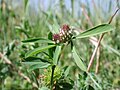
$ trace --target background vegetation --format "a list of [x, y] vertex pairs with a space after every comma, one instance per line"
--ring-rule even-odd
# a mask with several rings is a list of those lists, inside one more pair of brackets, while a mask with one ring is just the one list
[[[36, 89], [36, 85], [40, 88], [47, 85], [49, 82], [49, 70], [46, 71], [42, 70], [32, 72], [28, 72], [29, 67], [22, 64], [24, 54], [25, 54], [24, 50], [32, 49], [31, 44], [25, 47], [21, 41], [29, 38], [40, 37], [46, 37], [50, 29], [50, 25], [58, 25], [62, 26], [63, 24], [67, 24], [71, 26], [76, 28], [78, 31], [82, 31], [103, 23], [108, 23], [111, 17], [114, 13], [116, 9], [120, 7], [120, 1], [118, 0], [76, 0], [48, 0], [50, 1], [44, 0], [0, 0], [0, 89], [2, 90], [7, 89], [5, 90], [28, 89]], [[93, 78], [97, 82], [97, 86], [89, 77], [85, 80], [86, 74], [78, 69], [72, 58], [71, 59], [70, 47], [66, 47], [62, 54], [61, 60], [56, 72], [57, 78], [59, 78], [59, 72], [65, 72], [67, 68], [68, 72], [67, 79], [71, 78], [67, 81], [75, 84], [70, 84], [75, 88], [72, 90], [80, 90], [78, 89], [84, 90], [84, 88], [80, 88], [90, 85], [88, 88], [93, 88], [97, 90], [101, 89], [106, 90], [120, 90], [120, 13], [119, 11], [112, 21], [111, 25], [116, 27], [114, 31], [107, 33], [101, 43], [99, 63], [100, 65], [98, 74], [95, 74], [95, 67], [97, 58], [95, 58], [94, 63], [91, 67], [90, 72]], [[76, 41], [75, 45], [79, 54], [82, 58], [87, 66], [90, 58], [95, 47], [89, 40], [89, 38], [81, 39]], [[47, 79], [43, 79], [44, 76], [48, 77]], [[97, 39], [100, 36], [96, 36]], [[43, 46], [44, 44], [40, 45]]]

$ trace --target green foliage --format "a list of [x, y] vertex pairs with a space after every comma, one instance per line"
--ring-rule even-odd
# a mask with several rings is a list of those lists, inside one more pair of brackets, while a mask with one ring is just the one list
[[[51, 75], [52, 72], [51, 68], [49, 68], [44, 72], [45, 78], [45, 82], [47, 87], [49, 85], [50, 87]], [[60, 79], [62, 73], [61, 72], [60, 67], [56, 67], [54, 72], [53, 81], [54, 83]]]
[[[48, 55], [47, 52], [42, 54], [47, 54], [48, 58], [51, 58], [53, 60], [52, 63], [46, 62], [44, 62], [45, 58], [42, 60], [38, 62], [39, 61], [31, 62], [24, 62], [24, 64], [30, 65], [29, 69], [27, 70], [32, 71], [36, 69], [42, 69], [47, 68], [51, 66], [52, 70], [48, 71], [47, 74], [52, 76], [48, 76], [45, 78], [45, 82], [48, 82], [45, 84], [49, 87], [51, 87], [51, 89], [55, 87], [57, 89], [61, 87], [63, 87], [63, 89], [72, 89], [72, 87], [70, 83], [66, 82], [58, 82], [59, 79], [60, 81], [60, 77], [62, 77], [60, 72], [58, 75], [58, 71], [59, 72], [61, 71], [56, 69], [56, 66], [58, 65], [59, 58], [61, 54], [61, 49], [64, 49], [61, 47], [64, 47], [64, 44], [59, 44], [61, 45], [54, 43], [52, 44], [54, 45], [48, 44], [48, 46], [41, 47], [35, 48], [34, 49], [29, 51], [25, 54], [25, 58], [27, 58], [31, 59], [32, 58], [29, 57], [39, 54], [41, 52], [45, 52], [48, 48], [48, 50], [54, 47], [55, 47], [55, 51], [48, 52], [50, 53]], [[84, 37], [88, 37], [90, 36], [99, 34], [104, 33], [108, 31], [111, 31], [112, 29], [113, 28], [106, 24], [102, 25], [101, 25], [91, 29], [81, 34], [82, 39]], [[71, 46], [73, 57], [77, 66], [82, 70], [86, 72], [86, 70], [87, 70], [85, 65], [84, 65], [83, 61], [78, 55], [75, 48], [74, 44], [71, 45]], [[39, 40], [43, 40], [43, 42], [47, 40], [46, 39], [36, 38], [37, 39], [33, 38], [35, 39], [30, 39], [23, 41], [23, 43], [34, 42], [34, 43]], [[88, 74], [95, 84], [99, 89], [102, 89], [100, 85], [99, 87], [99, 84], [94, 80], [90, 74]], [[67, 71], [62, 74], [65, 74], [66, 77], [69, 71], [69, 68], [68, 71]], [[84, 88], [93, 88], [90, 86], [86, 87]], [[53, 53], [53, 57], [51, 57], [51, 53]], [[57, 82], [55, 85], [54, 82]], [[74, 43], [72, 41], [72, 40], [70, 42]], [[32, 59], [35, 59], [35, 58], [31, 57], [33, 58]], [[49, 38], [49, 33], [48, 36]], [[36, 58], [37, 59], [38, 59], [40, 58]], [[57, 70], [57, 74], [56, 71], [56, 70]], [[69, 87], [71, 88], [68, 88]]]
[[[95, 0], [91, 3], [89, 0], [83, 1], [68, 0], [67, 3], [63, 0], [59, 0], [54, 2], [50, 1], [48, 3], [48, 8], [44, 6], [46, 2], [42, 2], [38, 0], [37, 4], [34, 5], [35, 0], [11, 0], [13, 1], [5, 0], [1, 0], [0, 7], [0, 84], [0, 90], [14, 90], [19, 89], [26, 90], [24, 89], [33, 90], [77, 90], [106, 90], [115, 89], [115, 90], [120, 88], [120, 70], [119, 66], [120, 54], [120, 17], [119, 13], [113, 19], [111, 24], [101, 24], [108, 22], [114, 11], [114, 7], [120, 7], [119, 0], [113, 1], [112, 0], [108, 1], [95, 1]], [[89, 74], [86, 70], [89, 60], [94, 49], [93, 43], [88, 41], [89, 37], [93, 36], [97, 37], [103, 33], [107, 33], [101, 43], [100, 57], [99, 60], [100, 60], [99, 73], [97, 74], [94, 73], [96, 61], [96, 57], [90, 72]], [[53, 34], [60, 33], [60, 27], [64, 24], [68, 24], [72, 30], [81, 33], [76, 36], [72, 36], [72, 38], [66, 43], [61, 43], [56, 44], [53, 40]], [[11, 64], [7, 63], [6, 59], [7, 60], [13, 63]], [[83, 33], [78, 31], [83, 30]], [[68, 1], [70, 4], [69, 6]], [[3, 55], [2, 57], [1, 52]]]

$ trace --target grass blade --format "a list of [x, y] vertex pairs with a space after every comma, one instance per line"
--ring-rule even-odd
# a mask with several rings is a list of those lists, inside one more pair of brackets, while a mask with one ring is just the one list
[[[57, 24], [54, 24], [52, 25], [47, 22], [47, 25], [49, 29], [52, 34], [59, 33], [59, 29], [61, 27]], [[57, 23], [57, 22], [56, 21], [56, 23]]]
[[90, 73], [88, 73], [89, 76], [96, 86], [101, 90], [102, 90], [102, 87], [98, 84]]
[[110, 51], [111, 51], [117, 55], [120, 56], [120, 52], [117, 50], [113, 48], [108, 45], [103, 45], [104, 47]]
[[25, 11], [28, 3], [28, 0], [24, 0], [24, 3]]

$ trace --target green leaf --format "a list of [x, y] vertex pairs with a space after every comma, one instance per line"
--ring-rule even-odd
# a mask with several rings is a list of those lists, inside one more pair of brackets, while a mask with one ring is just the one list
[[[55, 51], [55, 47], [53, 48], [48, 49], [48, 50], [50, 57], [53, 57], [53, 52]], [[52, 40], [52, 32], [49, 32], [48, 37], [49, 40]], [[48, 43], [48, 45], [51, 45], [51, 43]]]
[[71, 68], [72, 68], [72, 66], [68, 66], [66, 70], [64, 71], [65, 77], [67, 77], [69, 73]]
[[53, 64], [56, 65], [57, 65], [57, 64], [59, 57], [59, 56], [61, 52], [61, 46], [57, 46], [53, 57]]
[[25, 40], [21, 41], [24, 43], [36, 42], [49, 43], [55, 43], [52, 41], [47, 39], [41, 38], [33, 38]]
[[45, 59], [43, 59], [38, 57], [34, 57], [33, 56], [25, 58], [25, 61], [31, 61], [29, 62], [34, 61], [39, 61], [51, 63], [51, 62]]
[[114, 28], [109, 24], [103, 24], [98, 26], [97, 26], [88, 30], [81, 33], [77, 36], [75, 37], [78, 38], [82, 38], [89, 37], [100, 34], [114, 30]]
[[30, 68], [27, 70], [30, 71], [37, 69], [43, 69], [48, 67], [52, 64], [41, 62], [24, 62], [24, 64], [29, 65], [30, 65]]
[[102, 87], [96, 82], [91, 73], [87, 73], [96, 86], [100, 89], [98, 90], [102, 90]]
[[52, 25], [53, 29], [54, 29], [55, 33], [59, 33], [60, 26], [56, 23]]
[[22, 62], [23, 64], [28, 65], [34, 65], [43, 63], [45, 62], [41, 62], [37, 61], [38, 62]]
[[55, 34], [55, 32], [52, 26], [52, 25], [47, 22], [46, 23], [49, 29], [52, 34]]
[[47, 22], [48, 23], [46, 23], [49, 29], [52, 33], [52, 34], [59, 33], [60, 26], [56, 23], [52, 25]]
[[42, 87], [38, 89], [41, 90], [51, 90], [46, 87]]
[[82, 61], [82, 60], [78, 55], [74, 46], [73, 47], [73, 51], [72, 49], [73, 57], [74, 59], [76, 64], [81, 70], [86, 71], [86, 67]]
[[45, 50], [56, 46], [54, 45], [49, 45], [47, 46], [41, 47], [34, 49], [30, 51], [25, 54], [25, 58], [30, 57], [28, 56], [32, 56], [41, 52]]

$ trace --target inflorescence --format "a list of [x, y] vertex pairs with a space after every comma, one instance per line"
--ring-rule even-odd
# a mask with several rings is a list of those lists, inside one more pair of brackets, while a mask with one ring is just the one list
[[64, 25], [60, 28], [60, 32], [57, 34], [53, 34], [53, 41], [56, 41], [54, 42], [58, 44], [59, 43], [65, 43], [69, 41], [69, 39], [70, 41], [73, 35], [72, 32], [72, 28], [71, 30], [69, 26], [65, 24], [66, 25]]

